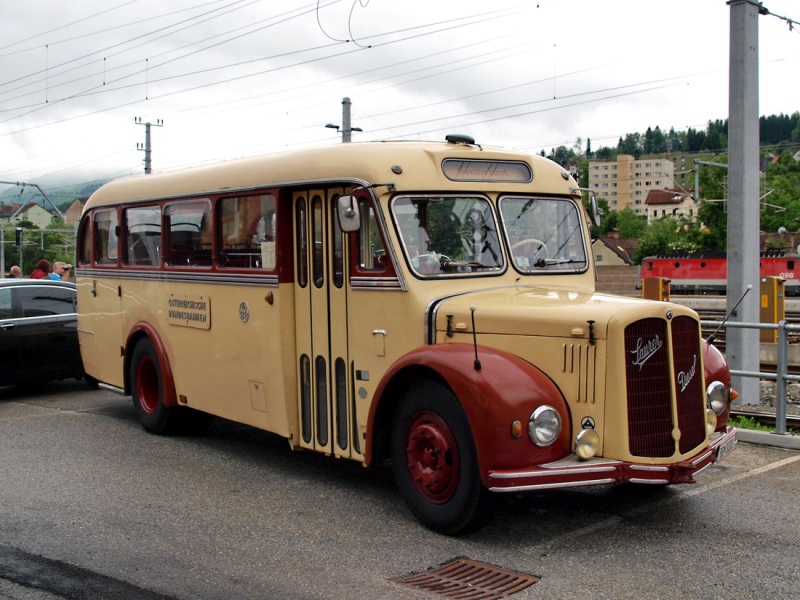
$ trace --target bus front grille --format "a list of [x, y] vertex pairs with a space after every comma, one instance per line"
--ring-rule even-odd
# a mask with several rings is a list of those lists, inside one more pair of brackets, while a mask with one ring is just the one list
[[[657, 318], [644, 319], [631, 324], [625, 329], [625, 342], [629, 451], [634, 457], [667, 458], [676, 454], [676, 437], [678, 441], [678, 452], [684, 454], [705, 440], [705, 424], [700, 357], [699, 325], [692, 317], [682, 316], [670, 320], [671, 333], [667, 329], [668, 321]], [[672, 353], [669, 352], [668, 332], [672, 337]], [[677, 417], [677, 425], [673, 420], [673, 403]]]

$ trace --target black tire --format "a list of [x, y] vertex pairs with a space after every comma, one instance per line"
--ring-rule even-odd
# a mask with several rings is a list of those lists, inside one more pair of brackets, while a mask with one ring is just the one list
[[141, 424], [148, 432], [156, 434], [166, 434], [174, 432], [177, 426], [178, 418], [177, 407], [168, 407], [163, 404], [164, 388], [163, 378], [155, 348], [150, 338], [143, 338], [135, 346], [130, 363], [130, 378], [133, 401], [135, 412]]
[[391, 452], [395, 476], [400, 493], [416, 518], [429, 529], [447, 535], [455, 535], [474, 530], [483, 525], [490, 518], [489, 493], [481, 482], [475, 446], [467, 418], [452, 391], [443, 384], [433, 381], [422, 381], [411, 387], [403, 394], [392, 424]]

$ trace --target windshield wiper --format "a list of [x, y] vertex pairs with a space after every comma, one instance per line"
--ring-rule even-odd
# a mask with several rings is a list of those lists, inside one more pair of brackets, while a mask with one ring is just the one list
[[542, 268], [550, 265], [559, 264], [586, 263], [586, 259], [565, 259], [545, 258], [543, 257], [538, 259], [534, 262], [534, 266]]

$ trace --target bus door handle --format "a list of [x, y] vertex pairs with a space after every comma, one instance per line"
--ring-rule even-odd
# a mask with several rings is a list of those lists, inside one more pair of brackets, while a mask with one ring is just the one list
[[95, 298], [97, 295], [97, 287], [96, 280], [93, 280], [93, 284], [91, 292], [91, 293]]
[[376, 329], [372, 331], [372, 333], [375, 340], [375, 350], [377, 356], [385, 356], [385, 340], [388, 335], [388, 331], [381, 329]]

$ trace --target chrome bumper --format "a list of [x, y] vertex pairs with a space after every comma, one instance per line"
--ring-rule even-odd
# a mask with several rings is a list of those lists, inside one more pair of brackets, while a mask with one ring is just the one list
[[489, 471], [489, 490], [495, 492], [515, 492], [554, 488], [562, 488], [620, 483], [633, 483], [663, 485], [682, 483], [695, 483], [694, 476], [709, 466], [721, 459], [736, 446], [736, 429], [728, 426], [724, 431], [713, 433], [708, 447], [689, 459], [681, 462], [667, 465], [655, 465], [596, 458], [583, 461], [573, 454], [558, 461], [525, 469], [496, 471]]

